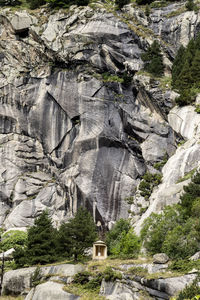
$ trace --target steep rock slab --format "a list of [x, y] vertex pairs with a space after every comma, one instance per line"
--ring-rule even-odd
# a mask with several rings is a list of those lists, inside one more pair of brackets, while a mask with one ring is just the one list
[[[49, 18], [47, 23], [42, 25], [43, 33], [39, 36], [37, 28], [33, 26], [33, 18], [27, 14], [25, 18], [30, 18], [30, 29], [27, 36], [18, 37], [11, 25], [13, 18], [12, 13], [2, 15], [2, 36], [1, 47], [3, 52], [6, 44], [6, 56], [2, 60], [2, 71], [4, 75], [1, 80], [1, 107], [0, 126], [2, 135], [14, 134], [20, 142], [14, 140], [1, 148], [6, 158], [5, 149], [10, 154], [12, 162], [16, 161], [15, 165], [3, 165], [2, 175], [12, 171], [12, 179], [2, 181], [2, 216], [1, 223], [5, 223], [6, 228], [32, 225], [35, 217], [48, 206], [55, 225], [59, 225], [60, 221], [68, 219], [80, 205], [85, 205], [93, 214], [95, 221], [100, 221], [104, 226], [120, 217], [127, 217], [129, 205], [124, 201], [138, 184], [147, 167], [160, 160], [165, 154], [164, 148], [170, 153], [175, 145], [171, 129], [163, 119], [161, 110], [156, 110], [156, 101], [153, 107], [148, 103], [142, 103], [131, 81], [131, 75], [142, 66], [140, 54], [143, 50], [140, 39], [121, 21], [101, 8], [98, 13], [88, 8], [77, 8], [67, 14], [57, 13]], [[132, 67], [129, 71], [129, 81], [123, 83], [120, 73], [117, 78], [105, 81], [102, 72], [125, 72], [130, 63]], [[35, 172], [41, 172], [49, 178], [44, 182], [32, 182]], [[51, 64], [59, 69], [50, 74]], [[161, 116], [154, 119], [154, 109]], [[49, 31], [56, 38], [50, 39]], [[20, 166], [16, 164], [20, 155]], [[32, 148], [28, 145], [34, 140]], [[154, 156], [150, 155], [154, 147]], [[147, 147], [150, 139], [151, 146]], [[66, 68], [61, 71], [61, 66]]]
[[179, 134], [180, 134], [187, 140], [183, 145], [178, 147], [174, 155], [171, 156], [165, 165], [162, 170], [163, 177], [162, 182], [157, 189], [155, 189], [150, 198], [150, 204], [147, 210], [140, 219], [137, 223], [135, 227], [135, 231], [139, 234], [143, 223], [145, 219], [153, 212], [159, 213], [166, 205], [171, 205], [179, 202], [181, 193], [183, 192], [183, 186], [187, 185], [191, 181], [184, 179], [185, 175], [193, 170], [197, 169], [199, 166], [200, 155], [199, 132], [199, 127], [200, 119], [198, 114], [194, 111], [194, 107], [188, 106], [187, 107], [179, 108], [175, 107], [170, 111], [169, 116], [169, 122], [174, 130]]

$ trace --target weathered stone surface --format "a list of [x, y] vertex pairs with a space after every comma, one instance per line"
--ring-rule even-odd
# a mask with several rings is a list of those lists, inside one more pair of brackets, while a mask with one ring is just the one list
[[[125, 199], [134, 195], [142, 176], [147, 170], [155, 173], [154, 164], [162, 161], [166, 154], [171, 157], [163, 169], [163, 182], [153, 193], [148, 202], [139, 197], [130, 210], [135, 213], [136, 228], [140, 228], [144, 218], [154, 211], [160, 211], [165, 205], [178, 202], [183, 185], [175, 183], [184, 174], [197, 166], [199, 158], [199, 144], [190, 138], [198, 138], [198, 123], [199, 117], [192, 108], [173, 109], [167, 117], [177, 95], [169, 89], [168, 84], [163, 88], [159, 81], [137, 73], [144, 66], [140, 55], [152, 42], [155, 36], [160, 40], [165, 64], [165, 75], [169, 74], [173, 58], [180, 44], [186, 44], [198, 31], [199, 13], [187, 12], [170, 17], [171, 13], [183, 7], [184, 3], [174, 3], [161, 9], [152, 9], [148, 19], [140, 8], [135, 8], [131, 5], [126, 6], [123, 11], [113, 14], [107, 11], [104, 3], [98, 3], [96, 8], [72, 6], [66, 13], [59, 11], [51, 15], [44, 9], [35, 13], [34, 17], [25, 11], [13, 12], [9, 9], [0, 11], [0, 62], [1, 66], [0, 83], [0, 163], [0, 225], [4, 225], [7, 229], [13, 227], [25, 227], [33, 224], [33, 220], [45, 209], [49, 210], [55, 226], [73, 216], [79, 206], [84, 205], [92, 212], [95, 220], [108, 228], [117, 219], [121, 217], [127, 218], [130, 206]], [[176, 152], [176, 133], [180, 134], [189, 141]], [[149, 207], [142, 217], [137, 204], [142, 204], [143, 209]], [[106, 80], [105, 72], [112, 76]], [[189, 121], [191, 126], [186, 127]]]
[[[27, 13], [23, 12], [16, 12], [14, 16], [13, 16], [11, 20], [11, 24], [15, 32], [18, 33], [22, 32], [30, 28], [30, 26], [32, 23], [32, 18]], [[36, 17], [35, 20], [37, 20]]]
[[188, 259], [194, 261], [195, 261], [200, 259], [200, 251], [196, 252], [193, 256]]
[[164, 264], [168, 262], [169, 261], [169, 257], [164, 253], [158, 253], [154, 255], [153, 258], [153, 263], [156, 264]]
[[112, 300], [116, 299], [117, 300], [134, 300], [139, 299], [139, 290], [130, 286], [126, 285], [127, 284], [116, 281], [118, 282], [107, 282], [103, 280], [101, 287], [100, 293], [101, 295], [105, 295], [107, 299]]
[[[31, 278], [34, 273], [36, 269], [36, 267], [28, 267], [30, 268], [26, 268], [9, 271], [4, 274], [2, 290], [2, 294], [27, 294], [32, 286]], [[50, 277], [58, 275], [58, 277], [66, 278], [66, 282], [69, 282], [71, 277], [75, 275], [75, 274], [84, 270], [83, 266], [79, 265], [65, 264], [61, 264], [61, 265], [42, 267], [40, 269], [40, 274], [42, 278], [46, 278], [46, 275], [49, 279]]]
[[[147, 279], [143, 277], [137, 276], [132, 274], [130, 279], [129, 275], [127, 275], [123, 274], [123, 279], [120, 281], [111, 282], [107, 282], [103, 280], [102, 283], [100, 293], [101, 294], [112, 300], [116, 297], [116, 299], [140, 299], [142, 294], [146, 299], [170, 299], [170, 297], [177, 295], [181, 290], [185, 288], [186, 285], [191, 284], [198, 274], [193, 273], [184, 275], [183, 276], [167, 278]], [[127, 274], [126, 268], [123, 269], [126, 270], [126, 274]]]
[[16, 251], [14, 250], [16, 249], [12, 248], [8, 250], [3, 253], [0, 254], [0, 259], [1, 261], [3, 257], [5, 260], [12, 260], [13, 258], [13, 253]]
[[66, 292], [63, 289], [64, 285], [54, 282], [47, 282], [37, 286], [36, 288], [31, 290], [29, 294], [26, 296], [25, 300], [41, 300], [45, 299], [52, 300], [58, 299], [59, 300], [76, 300], [80, 299], [80, 297]]
[[[200, 116], [199, 114], [195, 112], [195, 107], [193, 106], [186, 106], [184, 107], [174, 107], [170, 112], [168, 116], [169, 122], [173, 129], [178, 133], [180, 133], [183, 138], [188, 140], [189, 139], [193, 138], [199, 135], [200, 131]], [[190, 124], [190, 126], [187, 125]]]
[[149, 274], [153, 274], [159, 272], [165, 272], [168, 267], [168, 264], [167, 263], [163, 264], [146, 263], [145, 263], [141, 263], [143, 264], [130, 264], [120, 265], [120, 267], [123, 271], [124, 270], [128, 271], [130, 267], [131, 268], [134, 267], [139, 268], [137, 267], [141, 268], [140, 267], [146, 270]]
[[[0, 151], [1, 166], [0, 171], [2, 179], [0, 186], [1, 198], [0, 224], [4, 224], [7, 229], [11, 227], [25, 227], [33, 224], [33, 220], [47, 207], [56, 226], [73, 215], [79, 205], [85, 205], [93, 214], [95, 220], [106, 226], [120, 217], [128, 217], [129, 206], [124, 199], [130, 195], [139, 182], [146, 169], [146, 165], [159, 161], [165, 154], [164, 148], [170, 155], [175, 148], [172, 131], [164, 119], [158, 99], [162, 90], [157, 89], [157, 97], [152, 107], [151, 102], [144, 102], [139, 98], [131, 80], [135, 72], [143, 66], [140, 56], [144, 46], [127, 25], [102, 8], [96, 11], [88, 7], [82, 8], [73, 7], [65, 14], [58, 12], [50, 16], [45, 11], [41, 14], [46, 21], [41, 25], [39, 14], [36, 21], [27, 13], [2, 12], [1, 48], [6, 47], [7, 57], [2, 59], [2, 72], [4, 76], [0, 79], [1, 111], [0, 128], [2, 144]], [[117, 80], [105, 82], [100, 74], [106, 71], [113, 73], [117, 71], [119, 80], [126, 72], [130, 77], [129, 82], [124, 84]], [[23, 28], [31, 28], [24, 37], [17, 38], [11, 27], [20, 16], [26, 23], [20, 22]], [[36, 27], [37, 23], [41, 27], [39, 31]], [[53, 70], [52, 65], [56, 67], [58, 71]]]

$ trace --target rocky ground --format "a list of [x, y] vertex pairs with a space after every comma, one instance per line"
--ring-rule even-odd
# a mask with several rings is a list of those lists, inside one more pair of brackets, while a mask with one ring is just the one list
[[[102, 262], [95, 261], [80, 265], [64, 264], [40, 267], [39, 272], [37, 267], [27, 268], [9, 271], [5, 273], [3, 281], [2, 295], [22, 295], [27, 300], [41, 300], [46, 299], [50, 300], [61, 299], [59, 300], [92, 299], [128, 300], [147, 299], [167, 299], [178, 294], [185, 286], [193, 282], [197, 275], [197, 271], [193, 270], [185, 275], [168, 271], [169, 262], [158, 259], [152, 262], [143, 260], [131, 261], [109, 260]], [[73, 284], [73, 276], [79, 272], [89, 270], [94, 277], [96, 272], [105, 270], [106, 266], [113, 266], [114, 272], [120, 272], [123, 278], [112, 281], [107, 281], [103, 278], [101, 285], [100, 290], [86, 290], [78, 288], [78, 286]]]

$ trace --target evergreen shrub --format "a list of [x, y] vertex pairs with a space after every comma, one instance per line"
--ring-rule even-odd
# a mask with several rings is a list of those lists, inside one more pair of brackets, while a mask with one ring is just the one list
[[164, 73], [164, 69], [163, 58], [161, 52], [160, 46], [158, 42], [159, 41], [154, 41], [148, 48], [146, 52], [142, 54], [142, 56], [141, 57], [144, 62], [144, 69], [148, 72], [155, 76], [161, 77]]

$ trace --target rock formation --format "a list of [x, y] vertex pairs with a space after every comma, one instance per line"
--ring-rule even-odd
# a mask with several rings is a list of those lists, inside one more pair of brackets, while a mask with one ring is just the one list
[[[186, 44], [190, 38], [197, 34], [199, 27], [200, 13], [186, 12], [172, 16], [170, 14], [185, 5], [176, 3], [160, 9], [152, 9], [150, 16], [146, 17], [142, 11], [129, 5], [120, 12], [109, 11], [104, 4], [99, 3], [94, 7], [79, 8], [73, 5], [66, 13], [61, 11], [51, 14], [45, 8], [31, 15], [25, 11], [12, 12], [9, 8], [1, 10], [0, 15], [0, 154], [0, 225], [7, 228], [32, 226], [35, 217], [47, 207], [56, 226], [73, 215], [81, 204], [87, 207], [93, 214], [95, 221], [107, 226], [120, 217], [128, 217], [128, 211], [135, 214], [136, 230], [139, 231], [143, 220], [152, 211], [159, 211], [164, 205], [177, 202], [184, 183], [176, 183], [185, 173], [197, 167], [200, 153], [198, 141], [199, 135], [198, 123], [199, 117], [192, 107], [179, 109], [173, 108], [176, 95], [168, 86], [162, 87], [160, 82], [139, 72], [143, 66], [141, 54], [154, 39], [159, 39], [162, 46], [167, 75], [170, 71], [172, 60], [180, 44]], [[136, 196], [132, 206], [125, 199], [135, 195], [142, 176], [147, 170], [152, 173], [158, 172], [154, 167], [155, 163], [161, 162], [166, 155], [170, 158], [163, 169], [163, 183], [153, 193], [149, 200]], [[187, 142], [176, 150], [177, 143], [183, 137]], [[138, 206], [148, 209], [142, 217]], [[185, 126], [188, 122], [192, 123], [189, 129]]]

